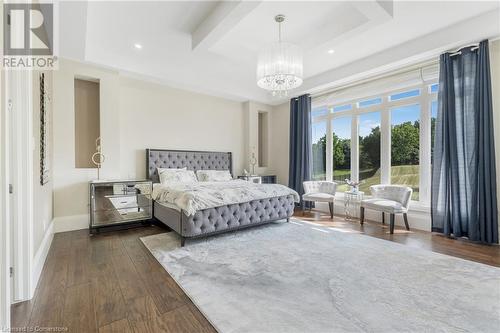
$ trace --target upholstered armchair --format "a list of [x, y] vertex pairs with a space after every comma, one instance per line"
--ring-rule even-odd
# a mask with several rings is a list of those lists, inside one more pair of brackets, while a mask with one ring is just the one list
[[382, 212], [382, 223], [384, 223], [385, 218], [384, 214], [386, 213], [390, 214], [390, 233], [394, 234], [394, 226], [395, 214], [403, 214], [405, 225], [407, 230], [410, 230], [408, 220], [407, 214], [412, 194], [412, 190], [410, 187], [399, 185], [375, 185], [370, 187], [372, 198], [362, 200], [360, 206], [360, 223], [363, 224], [364, 220], [364, 214], [365, 208]]
[[302, 196], [302, 201], [317, 202], [327, 202], [329, 205], [329, 207], [331, 218], [333, 218], [334, 208], [334, 204], [336, 189], [337, 184], [335, 182], [325, 181], [304, 181], [303, 184], [304, 192], [305, 192]]

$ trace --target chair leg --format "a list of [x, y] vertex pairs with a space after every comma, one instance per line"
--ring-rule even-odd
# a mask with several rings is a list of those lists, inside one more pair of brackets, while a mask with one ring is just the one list
[[408, 220], [407, 213], [403, 213], [404, 220], [406, 228], [406, 230], [408, 230], [409, 232], [410, 229]]
[[329, 202], [329, 209], [331, 218], [333, 219], [333, 202]]
[[383, 211], [382, 214], [382, 224], [385, 224], [385, 215]]
[[181, 237], [181, 247], [184, 247], [185, 246], [185, 242], [186, 238], [185, 237]]
[[360, 207], [360, 224], [363, 225], [364, 221], [365, 209], [364, 207]]
[[390, 214], [390, 234], [393, 234], [394, 232], [395, 215], [396, 214]]

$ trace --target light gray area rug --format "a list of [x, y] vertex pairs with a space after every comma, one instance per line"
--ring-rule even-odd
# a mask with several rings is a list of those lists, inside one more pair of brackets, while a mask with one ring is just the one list
[[355, 233], [345, 233], [297, 221], [288, 223], [276, 223], [200, 240], [186, 242], [186, 246], [181, 249], [178, 236], [173, 232], [145, 237], [141, 240], [219, 332], [454, 332], [500, 332], [500, 269]]

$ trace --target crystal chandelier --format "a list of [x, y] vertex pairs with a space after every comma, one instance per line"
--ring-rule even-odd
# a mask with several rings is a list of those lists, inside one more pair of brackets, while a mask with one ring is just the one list
[[282, 42], [281, 37], [281, 23], [285, 20], [285, 15], [276, 15], [275, 20], [279, 26], [279, 37], [278, 42], [271, 45], [261, 51], [258, 58], [257, 73], [257, 85], [262, 88], [271, 91], [273, 96], [287, 96], [289, 90], [299, 87], [304, 82], [302, 78], [303, 74], [302, 53], [299, 47], [290, 43]]

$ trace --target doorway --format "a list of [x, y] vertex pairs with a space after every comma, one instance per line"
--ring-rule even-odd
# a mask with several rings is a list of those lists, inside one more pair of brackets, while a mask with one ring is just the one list
[[4, 222], [6, 230], [5, 236], [9, 245], [6, 249], [8, 266], [7, 266], [9, 305], [16, 302], [31, 299], [34, 290], [31, 279], [33, 251], [32, 233], [33, 209], [33, 155], [32, 148], [33, 144], [32, 93], [32, 71], [20, 70], [16, 71], [5, 71], [4, 86], [5, 101], [3, 105], [3, 115], [4, 119], [2, 137], [4, 144], [2, 153], [5, 157], [2, 168], [6, 169], [4, 173], [7, 191], [2, 203], [8, 212]]
[[5, 72], [1, 70], [0, 85], [0, 164], [0, 255], [0, 327], [10, 327], [11, 283], [9, 269], [11, 260], [10, 247], [10, 240], [11, 236], [10, 227], [10, 212], [9, 187], [8, 183], [9, 177], [9, 148], [10, 144], [9, 133], [9, 128], [10, 122], [7, 111], [9, 103], [6, 99], [5, 84]]

